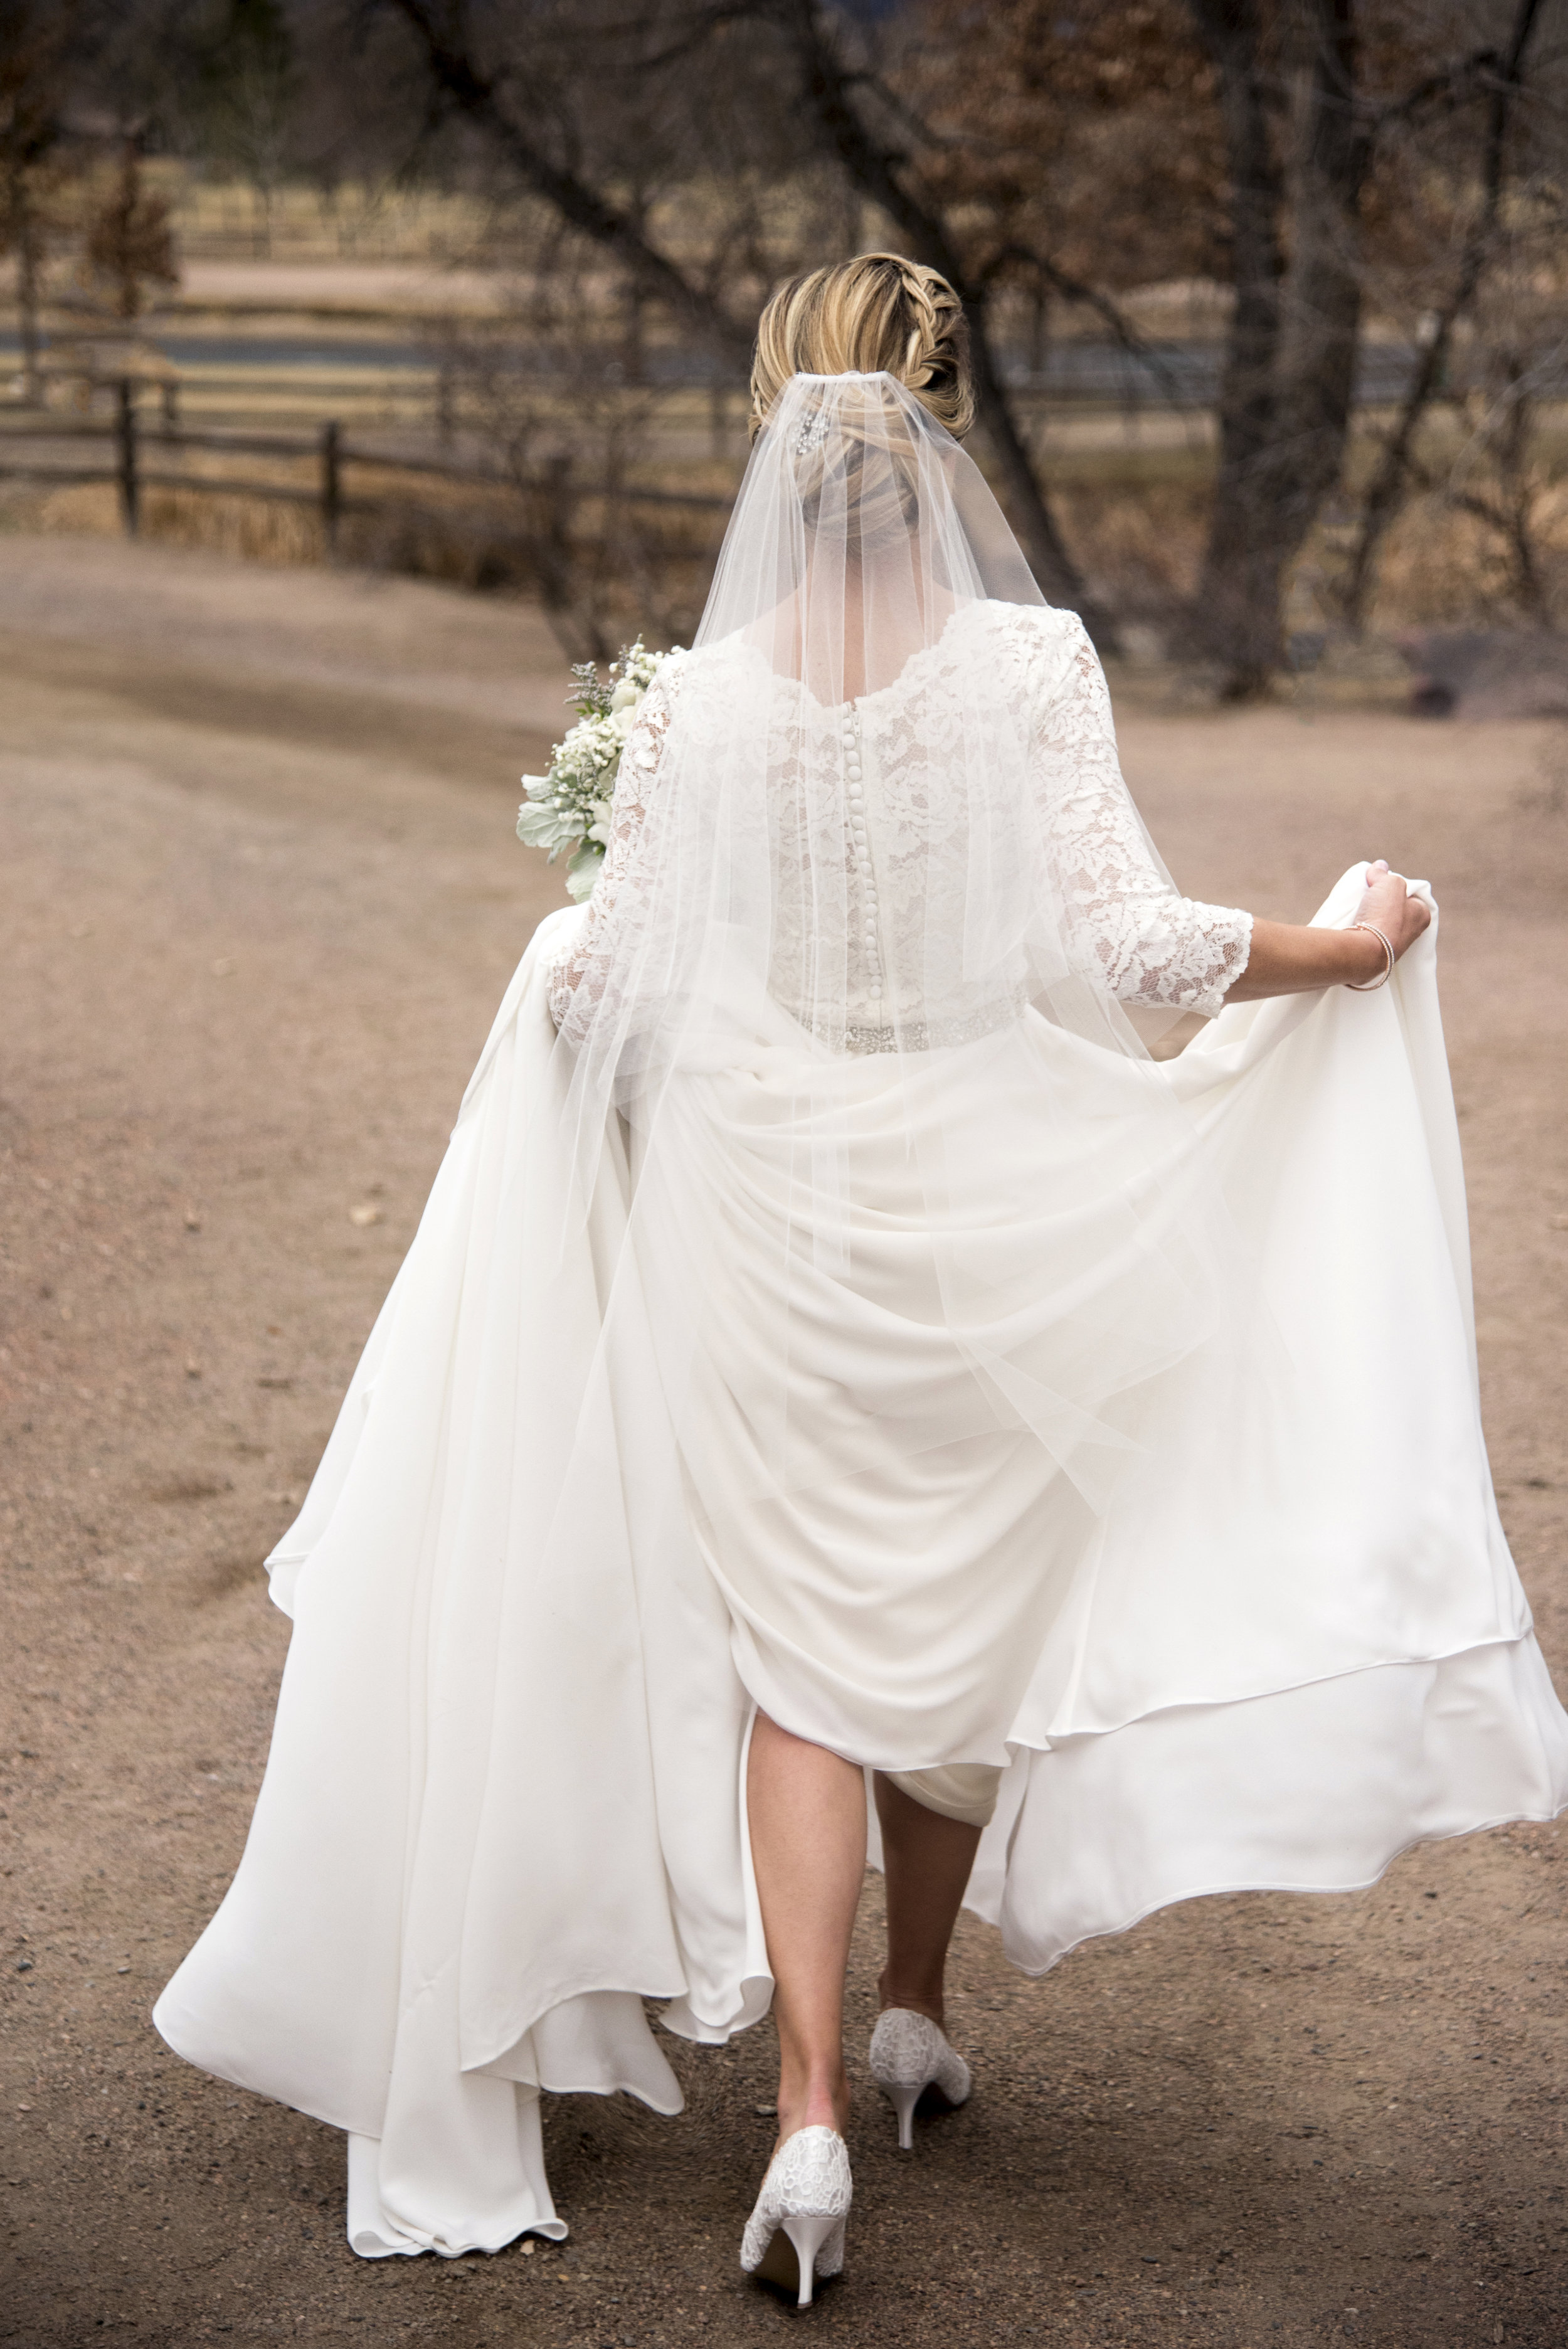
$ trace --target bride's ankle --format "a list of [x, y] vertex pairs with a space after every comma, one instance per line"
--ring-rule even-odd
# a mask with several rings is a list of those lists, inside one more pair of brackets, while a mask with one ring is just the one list
[[780, 2086], [778, 2103], [779, 2143], [803, 2127], [823, 2126], [843, 2134], [848, 2125], [851, 2100], [847, 2077], [841, 2073], [837, 2079], [818, 2078], [803, 2084]]
[[944, 2029], [944, 2002], [941, 1987], [933, 1992], [928, 1985], [902, 1983], [894, 1980], [890, 1968], [884, 1967], [878, 1978], [879, 2002], [882, 2012], [891, 2008], [917, 2012], [925, 2015], [941, 2029]]

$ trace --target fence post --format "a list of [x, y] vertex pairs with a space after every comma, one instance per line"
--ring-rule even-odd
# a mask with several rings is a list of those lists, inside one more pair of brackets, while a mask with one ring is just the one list
[[121, 378], [118, 385], [117, 434], [119, 456], [119, 487], [123, 525], [128, 537], [136, 537], [139, 526], [139, 495], [137, 424], [133, 382], [129, 378]]
[[325, 547], [329, 555], [335, 552], [341, 505], [341, 472], [340, 424], [336, 419], [323, 424], [320, 447], [320, 502]]
[[177, 379], [166, 379], [161, 386], [162, 419], [164, 431], [169, 434], [177, 429], [179, 422], [179, 385]]

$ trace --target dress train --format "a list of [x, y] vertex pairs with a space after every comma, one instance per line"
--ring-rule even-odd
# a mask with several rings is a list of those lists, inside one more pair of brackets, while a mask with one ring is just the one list
[[[271, 1756], [243, 1857], [222, 1906], [158, 2002], [155, 2022], [174, 2050], [221, 2077], [317, 2115], [350, 2137], [349, 2240], [363, 2255], [496, 2249], [524, 2230], [561, 2235], [542, 2158], [541, 2091], [626, 2092], [667, 2113], [681, 2098], [643, 2003], [680, 2036], [718, 2042], [764, 2013], [771, 1992], [744, 1821], [744, 1750], [756, 1702], [796, 1725], [751, 1628], [736, 1619], [695, 1537], [649, 1335], [627, 1309], [603, 1345], [604, 1307], [624, 1253], [633, 1185], [614, 1120], [586, 1199], [560, 1142], [566, 1071], [545, 1000], [545, 969], [575, 909], [543, 923], [500, 1007], [414, 1243], [368, 1341], [303, 1513], [271, 1559], [273, 1597], [295, 1619]], [[1322, 1407], [1284, 1443], [1264, 1392], [1251, 1420], [1192, 1419], [1159, 1491], [1130, 1474], [1082, 1545], [1014, 1704], [981, 1750], [883, 1754], [839, 1739], [854, 1759], [893, 1765], [1006, 1764], [967, 1899], [1029, 1971], [1181, 1898], [1250, 1886], [1330, 1891], [1368, 1884], [1407, 1846], [1568, 1804], [1568, 1734], [1496, 1516], [1480, 1425], [1462, 1185], [1429, 932], [1383, 989], [1233, 1007], [1161, 1074], [1215, 1169], [1273, 1312], [1289, 1380]], [[1280, 1481], [1321, 1493], [1304, 1521], [1279, 1518]], [[1347, 920], [1360, 883], [1356, 867], [1318, 918]]]

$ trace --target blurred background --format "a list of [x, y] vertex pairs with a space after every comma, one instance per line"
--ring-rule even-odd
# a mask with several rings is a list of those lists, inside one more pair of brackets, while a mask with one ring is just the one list
[[639, 625], [665, 642], [692, 631], [747, 443], [748, 354], [758, 305], [783, 275], [884, 245], [944, 269], [973, 321], [982, 402], [975, 446], [1051, 598], [1082, 609], [1106, 653], [1181, 664], [1227, 698], [1313, 670], [1408, 678], [1434, 714], [1469, 695], [1532, 706], [1563, 691], [1544, 639], [1568, 619], [1568, 7], [1551, 0], [11, 0], [0, 15], [0, 509], [15, 527], [137, 532], [281, 563], [347, 561], [528, 597], [573, 658], [605, 655]]
[[[962, 290], [974, 327], [983, 415], [972, 442], [1051, 598], [1083, 611], [1108, 661], [1127, 777], [1178, 884], [1199, 898], [1300, 921], [1355, 859], [1381, 854], [1437, 888], [1443, 1009], [1470, 1195], [1483, 1404], [1501, 1507], [1559, 1687], [1568, 1692], [1568, 0], [0, 0], [0, 2339], [39, 2349], [269, 2341], [467, 2349], [770, 2349], [795, 2317], [740, 2282], [734, 2253], [773, 2130], [769, 2033], [673, 2054], [688, 2109], [667, 2122], [623, 2099], [549, 2098], [550, 2172], [572, 2239], [483, 2260], [357, 2262], [345, 2244], [342, 2137], [177, 2063], [149, 2011], [230, 1881], [262, 1775], [287, 1637], [261, 1563], [299, 1509], [355, 1361], [413, 1233], [497, 1001], [562, 875], [513, 836], [519, 782], [564, 729], [569, 662], [690, 637], [747, 449], [748, 357], [759, 303], [785, 273], [881, 245], [936, 264]], [[907, 2161], [870, 2122], [858, 2135], [854, 2257], [811, 2324], [843, 2349], [1560, 2349], [1568, 2333], [1568, 1822], [1418, 1848], [1357, 1896], [1196, 1899], [1025, 1982], [973, 1920], [963, 1926], [949, 1999], [982, 2092]], [[850, 1984], [857, 2062], [876, 2006], [873, 1879]]]

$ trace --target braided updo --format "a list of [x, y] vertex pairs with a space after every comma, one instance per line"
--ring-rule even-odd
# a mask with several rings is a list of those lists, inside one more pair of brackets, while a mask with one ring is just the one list
[[751, 435], [754, 439], [783, 386], [794, 374], [889, 373], [903, 383], [937, 422], [960, 438], [974, 422], [975, 404], [969, 364], [967, 323], [954, 290], [938, 272], [892, 254], [873, 253], [824, 267], [786, 283], [771, 296], [759, 319], [752, 373]]

